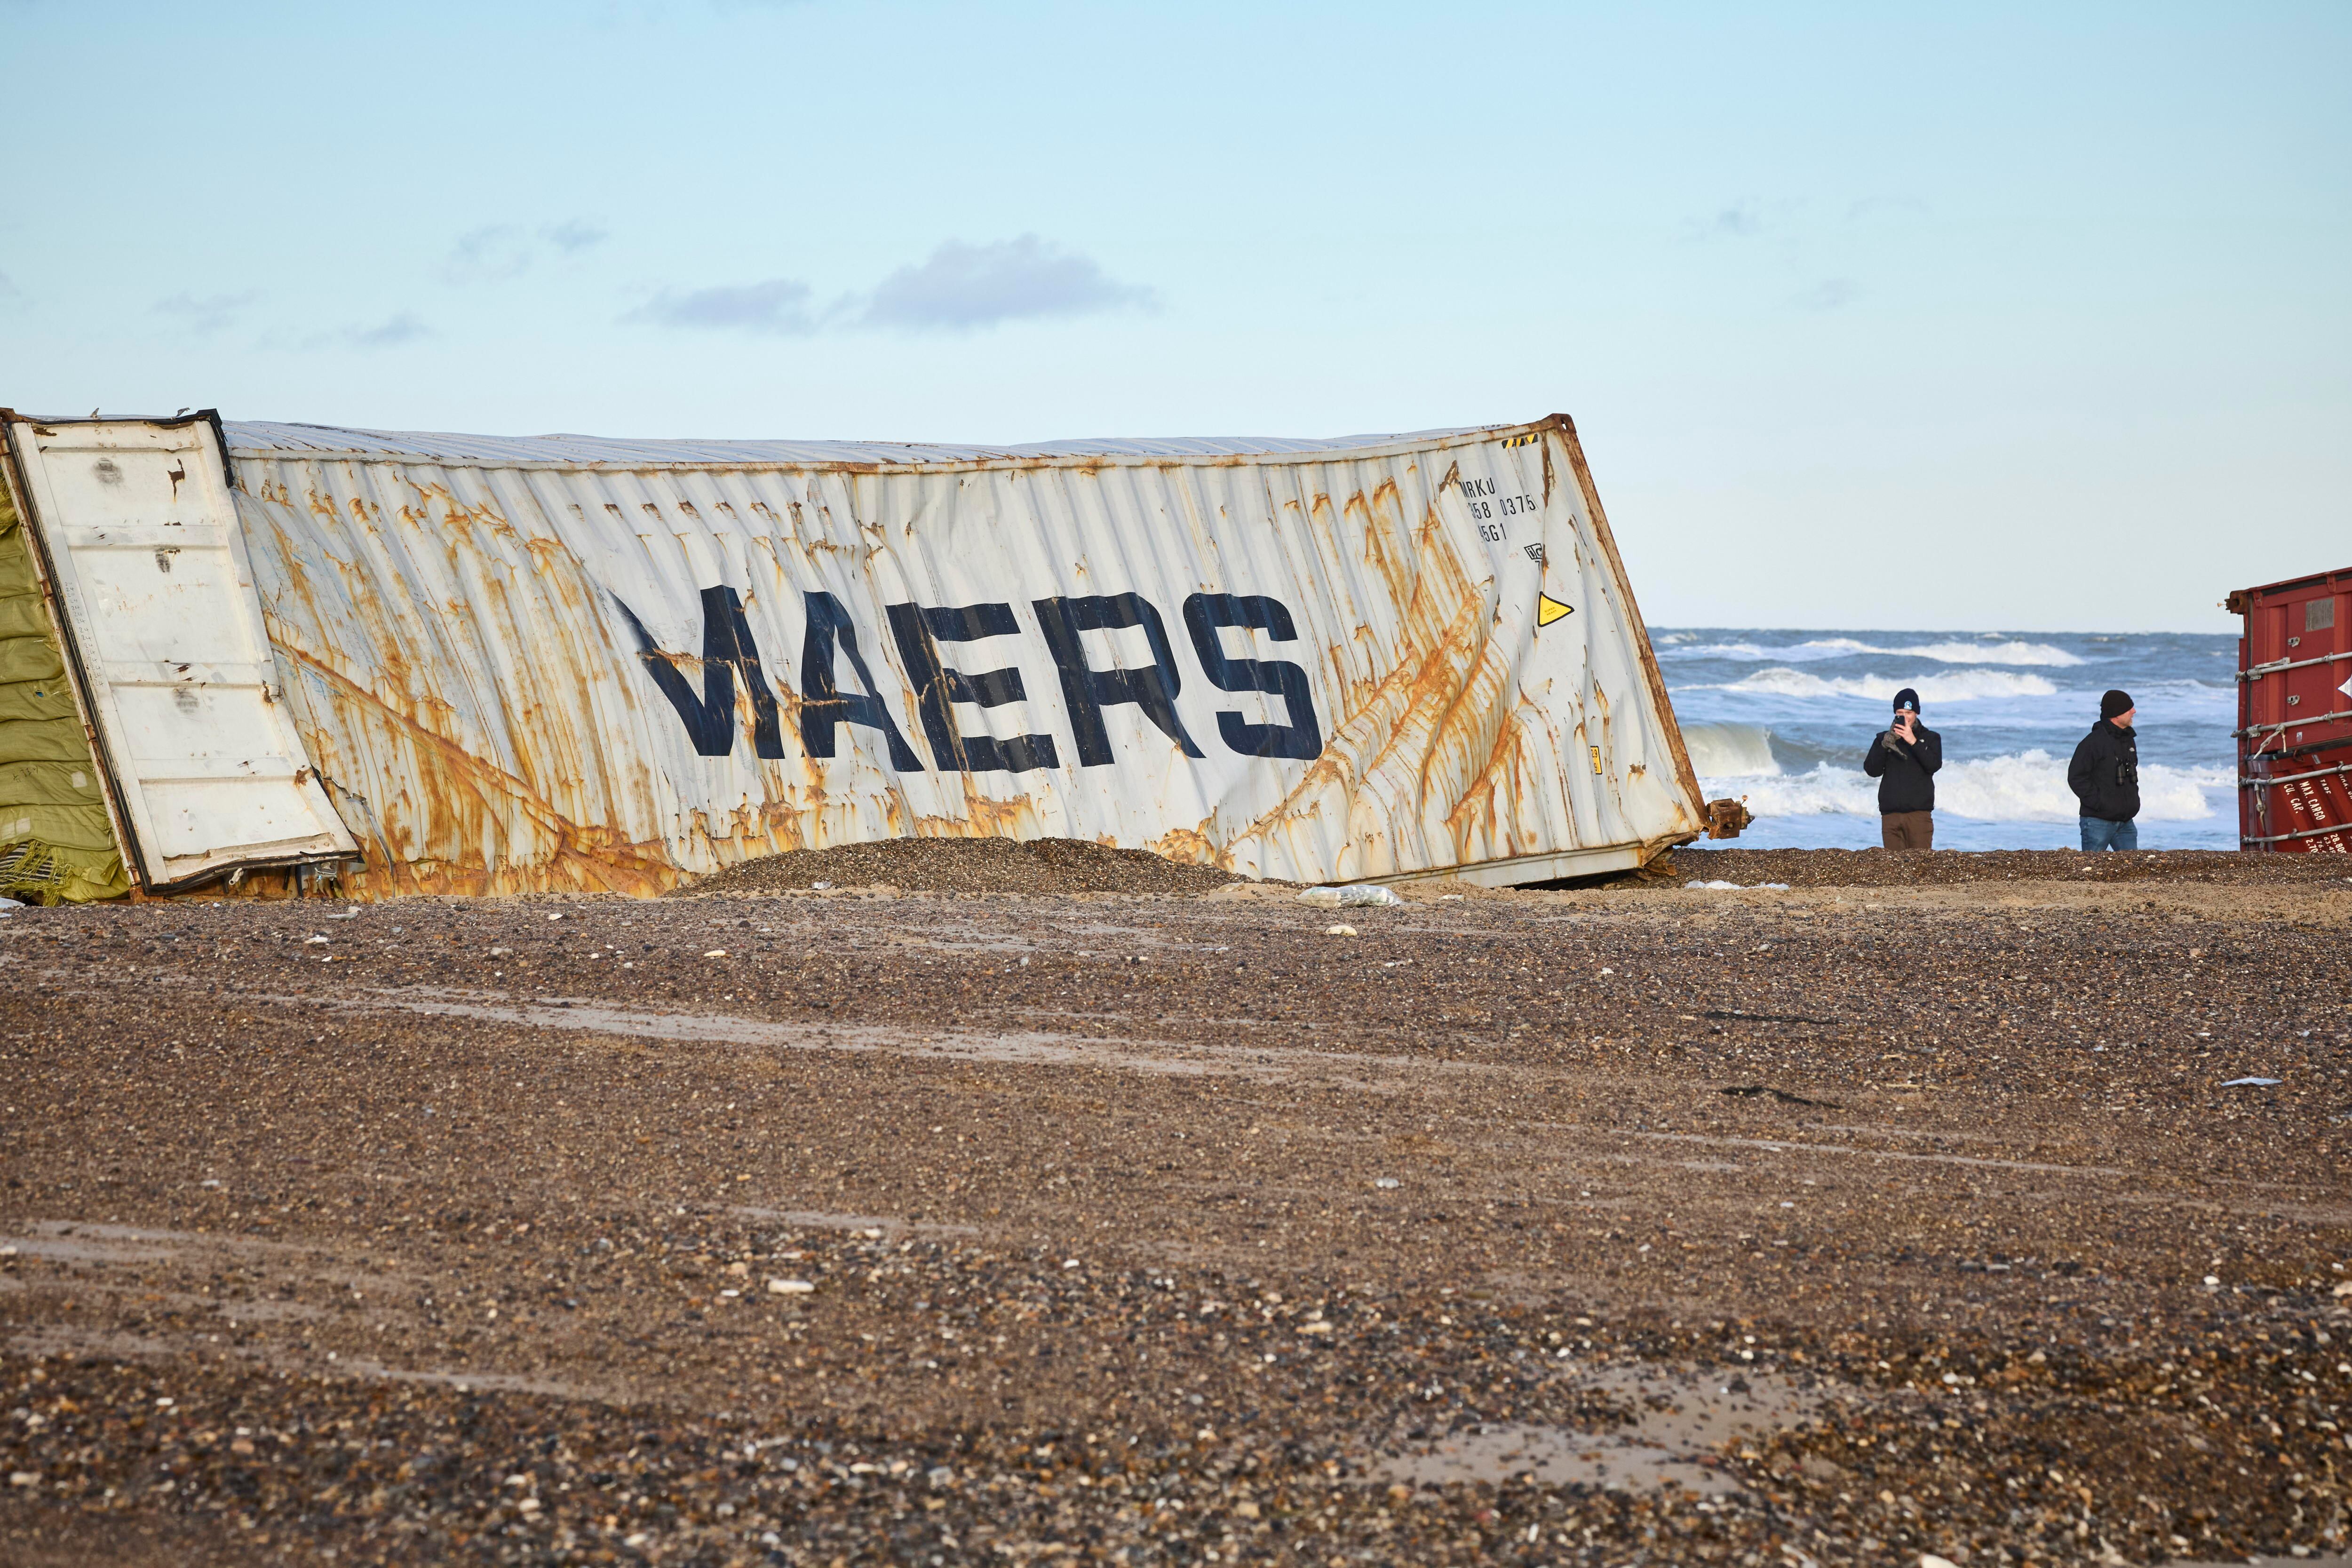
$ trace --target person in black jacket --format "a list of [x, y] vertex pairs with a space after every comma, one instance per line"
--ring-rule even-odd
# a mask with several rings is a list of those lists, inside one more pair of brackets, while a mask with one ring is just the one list
[[1919, 701], [1916, 689], [1906, 688], [1895, 695], [1893, 725], [1874, 737], [1864, 762], [1864, 773], [1880, 779], [1878, 795], [1884, 847], [1890, 849], [1932, 849], [1935, 792], [1932, 776], [1942, 762], [1940, 736], [1918, 723]]
[[2137, 849], [2136, 818], [2139, 806], [2136, 736], [2132, 728], [2137, 710], [2133, 700], [2122, 689], [2111, 689], [2103, 694], [2099, 721], [2075, 749], [2068, 769], [2068, 784], [2080, 802], [2081, 847], [2085, 851]]

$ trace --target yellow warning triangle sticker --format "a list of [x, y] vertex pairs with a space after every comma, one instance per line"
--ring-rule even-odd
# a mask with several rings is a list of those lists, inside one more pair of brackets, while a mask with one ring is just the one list
[[1573, 607], [1539, 592], [1537, 608], [1538, 626], [1546, 626], [1573, 613]]

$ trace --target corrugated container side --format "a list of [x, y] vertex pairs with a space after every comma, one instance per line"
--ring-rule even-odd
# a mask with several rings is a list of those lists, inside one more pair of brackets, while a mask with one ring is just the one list
[[2244, 617], [2240, 656], [2239, 784], [2242, 847], [2272, 852], [2352, 852], [2352, 568], [2232, 593], [2226, 606]]
[[[246, 532], [298, 725], [369, 862], [359, 890], [655, 889], [753, 854], [901, 835], [1072, 836], [1301, 880], [1408, 875], [1583, 851], [1643, 856], [1703, 828], [1694, 780], [1569, 425], [1544, 425], [1301, 450], [963, 456], [913, 463], [782, 461], [610, 462], [509, 441], [489, 456], [294, 449], [265, 427], [232, 426]], [[1014, 632], [938, 647], [962, 671], [1014, 670], [1019, 698], [954, 716], [995, 737], [1048, 737], [1055, 766], [968, 773], [940, 756], [888, 606], [1006, 606]], [[1131, 595], [1145, 625], [1083, 631], [1078, 646], [1108, 679], [1174, 686], [1165, 726], [1131, 703], [1110, 710], [1108, 759], [1080, 760], [1066, 674], [1044, 633], [1052, 601]], [[1216, 689], [1185, 608], [1196, 595], [1272, 598], [1288, 629], [1207, 628], [1207, 652], [1301, 668], [1319, 744], [1311, 757], [1246, 755], [1231, 742], [1294, 722], [1284, 696]], [[812, 666], [830, 659], [846, 690], [861, 661], [887, 722], [820, 727], [839, 743], [824, 757], [806, 739]], [[723, 755], [702, 754], [683, 709], [656, 684], [658, 664], [695, 702], [731, 684]], [[711, 620], [733, 605], [751, 647], [708, 664]], [[1538, 592], [1574, 605], [1572, 617], [1538, 628]], [[829, 595], [847, 634], [815, 635]]]

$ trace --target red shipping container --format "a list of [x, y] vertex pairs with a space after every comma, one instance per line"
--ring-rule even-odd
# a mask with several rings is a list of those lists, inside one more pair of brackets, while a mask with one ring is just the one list
[[2263, 851], [2352, 853], [2352, 567], [2232, 593], [2223, 606], [2244, 618], [2240, 647], [2238, 751], [2242, 849]]

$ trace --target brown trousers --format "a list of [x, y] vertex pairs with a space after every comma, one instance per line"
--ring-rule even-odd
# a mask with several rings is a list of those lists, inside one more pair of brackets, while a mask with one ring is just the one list
[[1925, 850], [1932, 848], [1934, 817], [1931, 810], [1882, 814], [1882, 837], [1884, 847], [1889, 850]]

